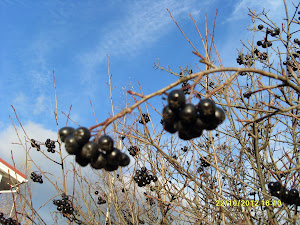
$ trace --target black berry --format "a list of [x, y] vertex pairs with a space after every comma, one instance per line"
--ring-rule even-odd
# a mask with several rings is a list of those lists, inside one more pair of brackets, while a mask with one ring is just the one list
[[98, 144], [101, 150], [106, 151], [110, 151], [113, 147], [114, 143], [113, 139], [109, 136], [108, 135], [104, 135], [100, 137], [98, 141]]
[[258, 29], [261, 30], [262, 30], [264, 26], [261, 24], [259, 26], [258, 24]]
[[170, 108], [176, 110], [184, 106], [185, 104], [185, 95], [183, 91], [179, 90], [175, 90], [171, 91], [168, 95], [168, 103]]
[[91, 136], [91, 135], [90, 131], [86, 128], [85, 127], [81, 127], [77, 129], [76, 129], [74, 133], [74, 136], [78, 144], [83, 145], [88, 142]]
[[64, 127], [60, 129], [59, 132], [60, 138], [62, 142], [65, 142], [66, 137], [75, 132], [75, 129], [71, 127]]
[[67, 152], [71, 155], [75, 155], [80, 153], [81, 149], [81, 147], [78, 142], [77, 142], [75, 137], [74, 134], [72, 134], [68, 136], [65, 140], [65, 147]]

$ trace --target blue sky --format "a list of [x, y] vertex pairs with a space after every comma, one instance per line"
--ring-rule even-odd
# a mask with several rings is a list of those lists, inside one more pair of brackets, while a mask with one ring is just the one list
[[[118, 98], [126, 91], [120, 88], [131, 82], [134, 90], [139, 91], [138, 82], [140, 82], [145, 93], [150, 93], [163, 87], [177, 78], [165, 72], [153, 69], [153, 64], [159, 61], [164, 68], [168, 65], [175, 71], [179, 71], [179, 67], [187, 65], [195, 69], [195, 64], [198, 59], [191, 52], [191, 48], [177, 28], [166, 9], [169, 9], [184, 31], [195, 45], [197, 49], [201, 50], [201, 43], [189, 15], [191, 13], [198, 24], [200, 31], [204, 32], [204, 15], [206, 12], [210, 28], [217, 8], [218, 12], [215, 43], [220, 52], [225, 64], [232, 65], [235, 61], [237, 53], [236, 49], [240, 48], [239, 41], [247, 36], [246, 28], [251, 22], [247, 13], [247, 6], [255, 6], [259, 11], [263, 4], [255, 4], [251, 1], [228, 1], [224, 4], [219, 1], [173, 1], [168, 0], [159, 2], [145, 1], [105, 1], [101, 3], [97, 1], [51, 1], [24, 3], [17, 1], [1, 1], [1, 25], [4, 33], [1, 37], [1, 65], [0, 69], [1, 87], [1, 130], [6, 129], [11, 123], [8, 116], [12, 111], [10, 105], [14, 105], [23, 123], [29, 121], [37, 122], [48, 128], [54, 127], [53, 112], [55, 108], [54, 93], [52, 70], [55, 70], [59, 111], [67, 111], [72, 103], [73, 119], [86, 126], [94, 125], [94, 120], [90, 117], [91, 111], [89, 99], [93, 102], [98, 117], [105, 119], [108, 115], [110, 101], [107, 97], [108, 89], [107, 62], [106, 53], [110, 58], [110, 70], [113, 75], [112, 82], [116, 88], [113, 93], [116, 105], [122, 101]], [[59, 118], [65, 120], [64, 116], [59, 113]], [[277, 10], [276, 1], [272, 3]], [[104, 110], [104, 105], [109, 107]]]
[[[154, 63], [160, 61], [160, 65], [164, 67], [170, 66], [174, 72], [179, 72], [179, 66], [192, 68], [196, 72], [197, 57], [191, 53], [193, 49], [185, 39], [171, 18], [166, 8], [168, 8], [185, 33], [199, 51], [203, 53], [202, 43], [190, 17], [191, 13], [203, 36], [205, 33], [204, 16], [207, 12], [208, 26], [211, 30], [217, 7], [218, 12], [215, 35], [215, 43], [225, 66], [238, 66], [236, 62], [237, 50], [242, 48], [240, 41], [251, 37], [251, 32], [246, 31], [251, 22], [247, 7], [258, 12], [270, 9], [269, 16], [280, 22], [284, 14], [282, 0], [255, 1], [251, 0], [205, 1], [192, 0], [182, 1], [169, 0], [155, 1], [98, 1], [92, 0], [82, 1], [56, 0], [37, 1], [1, 0], [0, 5], [0, 22], [2, 33], [0, 40], [0, 157], [11, 163], [9, 152], [12, 150], [17, 160], [24, 158], [24, 150], [19, 146], [10, 144], [18, 140], [11, 123], [9, 114], [17, 125], [11, 105], [13, 105], [29, 137], [42, 141], [48, 138], [56, 140], [56, 124], [54, 116], [55, 106], [54, 88], [52, 74], [54, 69], [57, 89], [59, 127], [65, 126], [66, 118], [60, 111], [67, 113], [72, 103], [71, 118], [82, 126], [89, 127], [96, 124], [89, 100], [92, 101], [99, 123], [108, 118], [111, 111], [109, 94], [106, 55], [109, 55], [113, 87], [113, 98], [117, 113], [124, 105], [125, 93], [128, 88], [140, 93], [138, 81], [146, 95], [160, 89], [175, 81], [177, 77], [153, 68]], [[162, 106], [161, 96], [149, 101], [161, 112]], [[158, 124], [161, 119], [156, 116]], [[23, 133], [20, 138], [24, 140]], [[75, 127], [74, 123], [68, 123]]]

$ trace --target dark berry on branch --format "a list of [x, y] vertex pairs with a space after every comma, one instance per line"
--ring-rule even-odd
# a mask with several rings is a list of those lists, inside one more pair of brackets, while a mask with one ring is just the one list
[[130, 146], [130, 148], [128, 150], [130, 155], [135, 156], [139, 150], [140, 149], [136, 146]]
[[268, 184], [268, 188], [272, 191], [280, 191], [282, 187], [281, 183], [279, 182], [271, 182]]
[[119, 165], [121, 157], [121, 153], [122, 154], [120, 150], [116, 148], [113, 148], [113, 150], [106, 154], [107, 163], [111, 164], [112, 165]]
[[144, 173], [148, 170], [147, 169], [144, 165], [141, 169], [141, 172]]
[[286, 188], [282, 188], [280, 192], [280, 196], [279, 196], [281, 201], [286, 203], [290, 203], [288, 201], [289, 196], [289, 192]]
[[219, 123], [217, 123], [215, 118], [203, 119], [197, 118], [196, 122], [194, 126], [197, 127], [198, 127], [199, 130], [203, 129], [208, 130], [213, 130], [217, 128], [218, 124]]
[[81, 149], [81, 147], [76, 140], [75, 136], [73, 135], [75, 134], [72, 134], [70, 135], [66, 138], [65, 138], [64, 142], [65, 140], [65, 147], [67, 152], [71, 155], [75, 155], [80, 153]]
[[183, 146], [185, 147], [181, 148], [182, 151], [187, 152], [188, 149], [187, 146]]
[[60, 138], [62, 142], [65, 142], [66, 137], [74, 133], [75, 131], [75, 129], [71, 127], [64, 127], [60, 129], [59, 132]]
[[158, 180], [157, 176], [153, 176], [153, 180], [152, 178], [153, 182], [156, 182]]
[[185, 96], [184, 92], [183, 92], [180, 90], [175, 90], [171, 91], [168, 95], [168, 103], [170, 108], [176, 110], [183, 107], [185, 104]]
[[79, 155], [77, 155], [75, 156], [75, 160], [80, 166], [84, 167], [87, 166], [90, 161], [89, 159], [84, 158]]
[[174, 122], [177, 118], [177, 113], [168, 106], [170, 105], [168, 105], [164, 107], [163, 110], [163, 121], [165, 121], [169, 123], [170, 123]]
[[100, 137], [98, 141], [99, 148], [104, 151], [110, 151], [113, 147], [114, 143], [113, 139], [109, 136], [108, 135], [104, 135]]
[[34, 139], [31, 139], [31, 143], [32, 141], [31, 146], [34, 147], [35, 147], [35, 143], [36, 143]]
[[180, 120], [187, 124], [191, 124], [195, 122], [197, 118], [197, 108], [192, 104], [187, 104], [180, 110], [179, 115]]
[[163, 126], [164, 130], [165, 130], [172, 134], [175, 133], [176, 133], [177, 130], [175, 128], [174, 123], [168, 123], [164, 121], [163, 124]]
[[244, 98], [248, 98], [249, 99], [251, 95], [251, 93], [247, 92], [243, 94]]
[[272, 32], [271, 30], [271, 35], [272, 37], [276, 36], [277, 33], [273, 30]]
[[120, 159], [119, 165], [123, 167], [128, 166], [130, 162], [130, 159], [128, 155], [124, 153], [122, 153]]
[[267, 47], [271, 47], [272, 46], [272, 42], [270, 41], [267, 42]]
[[85, 127], [81, 127], [77, 129], [76, 129], [74, 133], [75, 138], [78, 144], [83, 145], [88, 142], [91, 136], [91, 134], [89, 130]]
[[117, 170], [119, 166], [118, 164], [110, 164], [108, 161], [104, 168], [106, 171], [111, 172]]
[[193, 138], [193, 136], [190, 132], [186, 131], [185, 131], [181, 130], [183, 131], [178, 131], [178, 137], [183, 140], [189, 140]]
[[297, 202], [298, 200], [299, 202], [299, 194], [298, 190], [293, 188], [293, 190], [292, 188], [289, 192], [288, 199], [288, 201], [293, 204]]
[[107, 161], [105, 157], [105, 154], [101, 152], [99, 152], [97, 157], [96, 157], [93, 159], [92, 159], [90, 164], [92, 168], [96, 169], [100, 169], [104, 168], [107, 163]]
[[215, 102], [213, 100], [209, 99], [201, 99], [197, 107], [197, 109], [200, 114], [200, 118], [208, 119], [214, 117], [215, 112], [216, 108]]
[[224, 112], [222, 108], [218, 106], [216, 106], [215, 115], [216, 120], [218, 124], [220, 124], [225, 120], [225, 116], [226, 117]]
[[264, 26], [261, 24], [259, 26], [258, 24], [258, 29], [261, 30], [262, 30]]
[[90, 160], [96, 157], [98, 152], [98, 145], [94, 142], [87, 142], [82, 148], [81, 153], [80, 151], [80, 155], [82, 158]]

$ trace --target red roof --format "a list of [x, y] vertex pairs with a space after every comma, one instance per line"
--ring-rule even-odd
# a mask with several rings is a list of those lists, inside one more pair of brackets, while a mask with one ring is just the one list
[[19, 175], [25, 179], [26, 179], [26, 175], [25, 175], [21, 172], [6, 162], [2, 159], [0, 157], [0, 164], [3, 164], [7, 167], [13, 171], [18, 175]]

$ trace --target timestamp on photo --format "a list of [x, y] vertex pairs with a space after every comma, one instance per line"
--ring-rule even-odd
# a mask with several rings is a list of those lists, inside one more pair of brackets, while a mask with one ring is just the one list
[[216, 200], [216, 206], [226, 207], [233, 206], [254, 206], [252, 207], [259, 206], [281, 206], [282, 204], [281, 200]]

